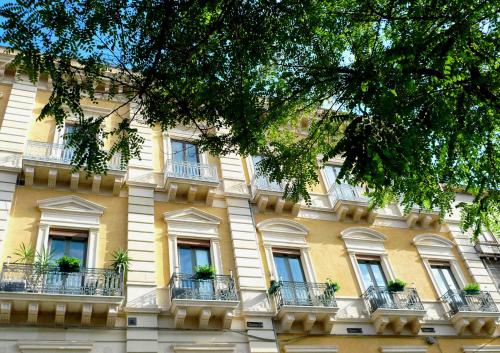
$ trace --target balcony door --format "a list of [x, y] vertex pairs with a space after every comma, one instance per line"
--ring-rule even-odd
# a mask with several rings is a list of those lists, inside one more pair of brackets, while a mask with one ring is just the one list
[[200, 161], [198, 147], [194, 144], [186, 141], [178, 140], [172, 140], [171, 143], [172, 150], [172, 154], [173, 170], [174, 174], [182, 176], [200, 176], [200, 169], [199, 165]]
[[283, 250], [273, 252], [274, 260], [279, 281], [282, 281], [281, 292], [282, 299], [284, 305], [311, 305], [311, 301], [303, 269], [299, 252]]
[[432, 274], [436, 283], [438, 287], [439, 292], [440, 295], [444, 295], [450, 291], [452, 291], [456, 293], [460, 292], [460, 288], [451, 269], [449, 265], [445, 264], [431, 264]]
[[[79, 259], [81, 269], [85, 268], [87, 256], [88, 233], [86, 231], [51, 229], [49, 233], [49, 251], [54, 262], [64, 256], [71, 257]], [[57, 271], [53, 271], [47, 275], [45, 282], [47, 289], [53, 288], [55, 292], [60, 291], [71, 293], [79, 293], [82, 287], [84, 276], [77, 272], [66, 274]]]
[[180, 272], [179, 277], [181, 282], [178, 284], [179, 290], [183, 293], [175, 293], [176, 297], [184, 296], [188, 299], [212, 299], [214, 292], [214, 288], [213, 281], [209, 280], [197, 280], [194, 276], [197, 266], [211, 266], [210, 246], [210, 242], [182, 241], [178, 246]]
[[339, 184], [336, 182], [338, 178], [341, 168], [340, 166], [330, 165], [326, 165], [324, 168], [325, 183], [328, 191], [330, 193], [334, 192], [338, 198], [349, 200], [354, 200], [360, 196], [358, 189], [346, 183], [342, 182]]
[[367, 293], [367, 298], [371, 303], [371, 307], [382, 308], [389, 308], [393, 306], [394, 299], [391, 294], [387, 289], [387, 281], [381, 263], [379, 259], [362, 258], [358, 258], [358, 264], [364, 287]]

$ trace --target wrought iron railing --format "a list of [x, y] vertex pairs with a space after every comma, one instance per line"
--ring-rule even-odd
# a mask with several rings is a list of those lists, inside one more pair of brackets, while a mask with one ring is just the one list
[[[75, 151], [74, 149], [63, 144], [56, 144], [34, 141], [28, 141], [26, 147], [23, 158], [33, 160], [65, 164], [71, 164]], [[114, 170], [121, 170], [121, 155], [116, 153], [108, 163], [108, 168]]]
[[423, 305], [415, 288], [406, 288], [402, 291], [398, 292], [392, 292], [386, 287], [370, 286], [362, 296], [370, 313], [374, 313], [378, 309], [389, 309], [412, 310], [424, 310]]
[[259, 175], [253, 178], [251, 184], [253, 190], [260, 190], [276, 192], [284, 192], [284, 186], [274, 181], [270, 181], [267, 177]]
[[449, 315], [452, 316], [460, 312], [498, 312], [498, 308], [496, 305], [489, 292], [484, 291], [480, 291], [476, 294], [469, 294], [464, 291], [458, 291], [448, 290], [440, 299], [444, 304]]
[[279, 281], [277, 290], [274, 293], [277, 309], [279, 309], [284, 306], [305, 306], [328, 307], [336, 307], [337, 305], [335, 297], [335, 292], [333, 288], [324, 283], [297, 282], [283, 281]]
[[165, 163], [165, 167], [164, 172], [165, 178], [171, 177], [176, 178], [196, 180], [214, 182], [219, 182], [216, 166], [198, 163], [186, 162], [174, 161], [168, 158]]
[[34, 264], [28, 264], [4, 263], [0, 277], [0, 292], [14, 292], [56, 294], [86, 295], [97, 296], [123, 296], [124, 279], [123, 274], [110, 269], [82, 268], [77, 272], [61, 272], [57, 266], [41, 266]]
[[333, 205], [339, 200], [361, 202], [366, 203], [370, 200], [366, 195], [365, 197], [366, 190], [362, 187], [357, 186], [353, 186], [346, 184], [333, 184], [329, 192]]
[[237, 301], [238, 299], [234, 281], [232, 277], [227, 275], [215, 275], [213, 279], [198, 279], [192, 274], [178, 273], [174, 273], [171, 278], [169, 286], [172, 299], [198, 300], [229, 301]]

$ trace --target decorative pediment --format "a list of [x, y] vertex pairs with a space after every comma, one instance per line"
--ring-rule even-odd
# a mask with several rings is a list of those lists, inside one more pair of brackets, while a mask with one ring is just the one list
[[257, 229], [262, 232], [274, 233], [293, 234], [297, 235], [306, 236], [310, 231], [304, 226], [296, 222], [287, 219], [277, 218], [272, 218], [274, 219], [269, 219], [261, 222], [257, 225]]
[[454, 245], [451, 241], [441, 236], [433, 234], [422, 234], [415, 237], [414, 236], [413, 243], [417, 246], [430, 246], [435, 247], [452, 248]]
[[357, 253], [377, 254], [381, 254], [385, 253], [384, 243], [387, 238], [384, 234], [369, 228], [363, 227], [352, 227], [342, 231], [340, 236], [344, 241], [348, 252]]
[[105, 207], [77, 196], [72, 195], [70, 196], [66, 196], [42, 200], [38, 202], [38, 206], [41, 211], [53, 211], [69, 213], [81, 213], [97, 215], [102, 215], [105, 209]]
[[282, 246], [303, 247], [307, 246], [305, 238], [309, 232], [306, 227], [294, 221], [280, 218], [273, 218], [261, 222], [257, 224], [257, 228], [262, 235], [264, 244], [267, 245]]
[[452, 251], [454, 244], [449, 240], [441, 236], [433, 234], [423, 234], [415, 236], [412, 243], [416, 246], [419, 253], [423, 258], [444, 259], [454, 259], [454, 255]]
[[192, 207], [190, 208], [174, 211], [164, 213], [163, 215], [166, 222], [174, 222], [195, 223], [199, 223], [220, 224], [221, 218]]
[[362, 227], [352, 227], [345, 230], [341, 232], [341, 238], [345, 240], [349, 239], [354, 240], [366, 241], [375, 242], [383, 242], [388, 238], [383, 234], [370, 228]]
[[217, 237], [218, 235], [218, 227], [221, 222], [221, 218], [192, 207], [190, 208], [163, 213], [165, 222], [167, 223], [167, 231], [169, 236], [190, 237], [196, 238]]

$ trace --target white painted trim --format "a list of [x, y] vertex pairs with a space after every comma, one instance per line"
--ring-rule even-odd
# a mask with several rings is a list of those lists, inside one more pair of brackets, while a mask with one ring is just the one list
[[420, 256], [436, 291], [441, 296], [446, 293], [441, 293], [432, 272], [430, 261], [434, 260], [448, 262], [451, 270], [458, 284], [462, 289], [466, 284], [466, 280], [452, 250], [455, 245], [449, 240], [441, 236], [434, 234], [422, 234], [414, 237], [412, 243], [416, 246]]
[[468, 345], [462, 347], [463, 353], [500, 353], [500, 345], [496, 345], [492, 346], [488, 345], [487, 346], [475, 345]]
[[98, 243], [98, 238], [100, 223], [100, 217], [106, 209], [102, 206], [74, 195], [67, 196], [48, 199], [38, 201], [38, 206], [41, 212], [38, 234], [36, 244], [36, 253], [42, 253], [48, 249], [50, 229], [52, 227], [83, 230], [88, 231], [86, 267], [91, 268], [95, 268], [97, 263]]
[[27, 342], [21, 342], [17, 344], [18, 348], [21, 353], [40, 353], [50, 352], [71, 353], [79, 353], [90, 352], [94, 346], [91, 342], [65, 341], [29, 341]]
[[261, 222], [256, 226], [257, 230], [262, 234], [263, 244], [271, 278], [279, 280], [274, 260], [272, 248], [276, 247], [298, 249], [300, 250], [300, 258], [306, 281], [315, 283], [317, 280], [309, 250], [309, 246], [307, 245], [306, 238], [309, 232], [308, 228], [297, 222], [281, 218], [273, 218]]
[[379, 257], [384, 274], [387, 280], [395, 280], [397, 277], [391, 265], [385, 248], [384, 243], [387, 238], [384, 234], [369, 228], [363, 227], [352, 227], [342, 231], [340, 236], [344, 241], [352, 265], [354, 270], [361, 293], [364, 293], [367, 289], [362, 278], [356, 255], [371, 255]]
[[177, 238], [205, 239], [210, 241], [210, 250], [211, 262], [214, 267], [217, 274], [223, 274], [220, 246], [219, 231], [219, 226], [222, 220], [219, 217], [192, 207], [190, 208], [163, 213], [164, 220], [167, 224], [167, 231], [169, 250], [169, 265], [170, 273], [179, 272], [180, 268], [177, 244]]
[[206, 352], [227, 353], [234, 353], [236, 348], [234, 344], [216, 343], [212, 343], [210, 344], [176, 344], [172, 346], [173, 353], [202, 353]]
[[397, 346], [380, 346], [379, 349], [381, 353], [426, 353], [428, 349], [426, 346], [421, 346], [403, 345], [399, 345]]
[[285, 345], [284, 350], [285, 353], [335, 353], [339, 352], [338, 346], [332, 345]]

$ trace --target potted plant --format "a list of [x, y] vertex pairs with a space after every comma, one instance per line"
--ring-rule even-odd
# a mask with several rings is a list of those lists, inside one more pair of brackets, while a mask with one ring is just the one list
[[196, 266], [195, 271], [195, 273], [193, 277], [195, 279], [203, 280], [207, 280], [214, 279], [215, 277], [215, 268], [209, 265], [199, 265], [201, 266]]
[[273, 279], [273, 280], [270, 281], [270, 286], [268, 290], [268, 294], [273, 295], [275, 293], [276, 293], [280, 286], [279, 282]]
[[15, 263], [27, 264], [32, 263], [35, 258], [35, 250], [31, 245], [27, 245], [23, 242], [21, 242], [21, 243], [14, 253], [17, 257], [17, 259]]
[[129, 269], [129, 264], [131, 260], [129, 256], [128, 255], [128, 250], [120, 249], [116, 250], [112, 253], [112, 259], [111, 268], [117, 273], [126, 273]]
[[403, 292], [406, 286], [406, 282], [403, 281], [399, 279], [396, 279], [392, 281], [389, 281], [387, 287], [390, 293], [391, 292]]
[[80, 270], [80, 259], [73, 257], [63, 256], [56, 261], [57, 266], [58, 264], [59, 270], [60, 272], [67, 273], [79, 272]]
[[468, 295], [476, 295], [480, 293], [481, 289], [480, 290], [480, 285], [477, 283], [468, 283], [463, 289], [464, 292]]
[[340, 288], [340, 286], [338, 283], [338, 282], [331, 280], [333, 279], [327, 278], [326, 283], [326, 290], [329, 291], [333, 291], [333, 293], [337, 292]]

